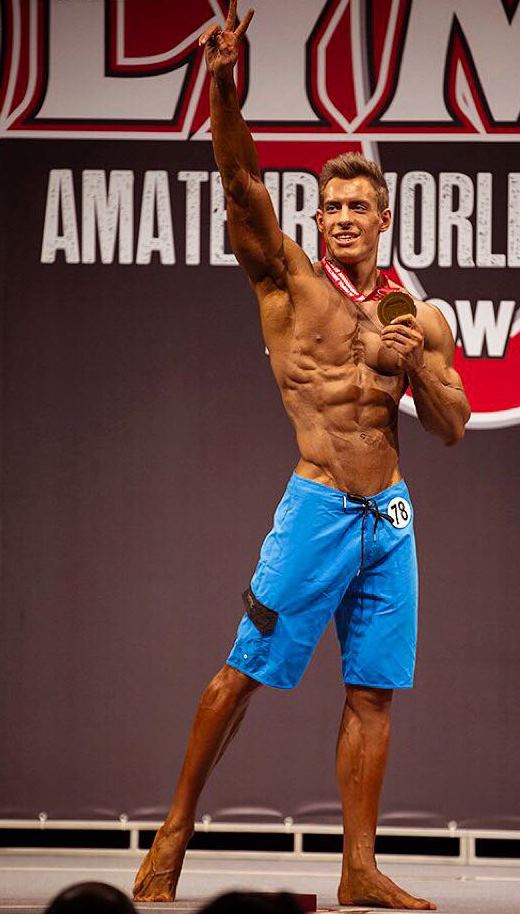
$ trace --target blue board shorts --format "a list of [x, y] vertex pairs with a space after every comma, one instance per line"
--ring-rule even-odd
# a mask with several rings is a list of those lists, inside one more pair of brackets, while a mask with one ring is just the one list
[[249, 587], [243, 596], [246, 609], [227, 663], [257, 681], [274, 687], [288, 689], [297, 685], [328, 623], [334, 615], [341, 650], [344, 683], [387, 689], [410, 688], [413, 684], [417, 629], [417, 568], [413, 526], [413, 512], [407, 487], [403, 480], [368, 499], [351, 495], [293, 474], [274, 516], [274, 525], [262, 545], [259, 561]]

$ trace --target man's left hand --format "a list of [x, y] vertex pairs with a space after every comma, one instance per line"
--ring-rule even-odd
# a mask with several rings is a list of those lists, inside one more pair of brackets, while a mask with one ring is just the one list
[[382, 343], [397, 352], [403, 360], [403, 367], [409, 371], [421, 368], [424, 363], [424, 334], [416, 318], [410, 314], [397, 317], [389, 324], [385, 326], [381, 334]]

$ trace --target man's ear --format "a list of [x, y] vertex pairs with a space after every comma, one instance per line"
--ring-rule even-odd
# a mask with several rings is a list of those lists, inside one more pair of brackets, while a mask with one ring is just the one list
[[322, 210], [318, 208], [316, 212], [316, 216], [315, 217], [318, 229], [320, 233], [323, 233], [324, 229], [323, 228], [323, 212]]
[[380, 233], [386, 232], [389, 228], [391, 224], [392, 218], [391, 212], [389, 208], [385, 208], [380, 215]]

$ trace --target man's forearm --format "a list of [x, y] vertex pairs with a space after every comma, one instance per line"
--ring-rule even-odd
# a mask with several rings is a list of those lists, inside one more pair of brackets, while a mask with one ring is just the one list
[[233, 193], [234, 183], [244, 174], [259, 176], [258, 158], [252, 137], [240, 111], [240, 107], [232, 72], [230, 71], [211, 78], [210, 95], [210, 109], [212, 136], [215, 157], [226, 192]]
[[447, 445], [454, 444], [463, 437], [465, 425], [468, 420], [470, 413], [469, 405], [463, 390], [443, 383], [431, 369], [424, 365], [419, 368], [408, 371], [408, 376], [419, 419], [425, 429], [439, 436]]

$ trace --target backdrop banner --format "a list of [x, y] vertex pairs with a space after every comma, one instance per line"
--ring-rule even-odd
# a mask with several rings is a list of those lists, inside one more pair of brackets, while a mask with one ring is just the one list
[[[253, 294], [228, 245], [224, 196], [210, 145], [207, 70], [196, 39], [213, 22], [223, 22], [224, 0], [124, 0], [5, 0], [1, 5], [0, 96], [2, 373], [2, 636], [0, 643], [4, 733], [0, 778], [0, 816], [89, 817], [158, 814], [168, 805], [198, 696], [226, 656], [242, 611], [241, 597], [298, 452], [269, 367]], [[520, 263], [519, 68], [520, 15], [517, 0], [258, 0], [236, 75], [244, 113], [258, 146], [263, 175], [283, 229], [315, 260], [321, 255], [315, 216], [320, 166], [340, 151], [359, 150], [382, 165], [389, 185], [394, 224], [381, 243], [379, 263], [415, 295], [440, 307], [455, 338], [455, 366], [462, 375], [473, 410], [468, 433], [455, 449], [445, 447], [420, 427], [410, 395], [401, 401], [401, 463], [414, 500], [421, 581], [421, 624], [416, 689], [396, 696], [392, 752], [382, 805], [382, 814], [489, 825], [519, 823], [520, 710], [516, 695], [520, 631], [515, 556], [520, 546], [517, 517], [520, 404], [520, 313], [517, 295]], [[343, 700], [338, 649], [330, 629], [296, 692], [260, 691], [243, 729], [204, 793], [198, 814], [260, 806], [288, 816], [335, 801], [334, 746]]]

